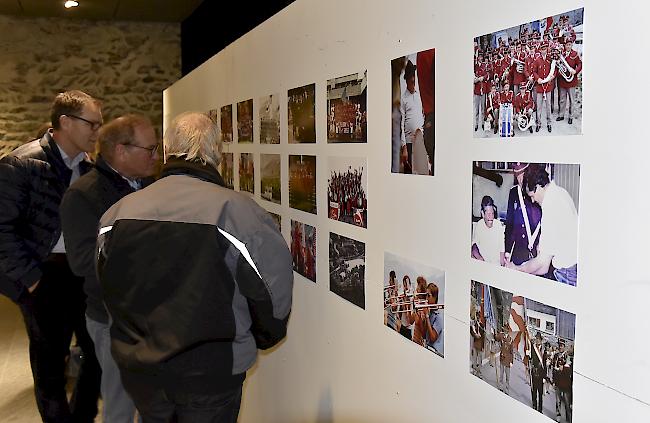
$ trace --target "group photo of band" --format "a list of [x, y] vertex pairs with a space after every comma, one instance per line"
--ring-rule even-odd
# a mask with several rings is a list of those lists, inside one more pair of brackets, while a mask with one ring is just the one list
[[253, 99], [248, 100], [237, 103], [237, 119], [238, 143], [253, 143]]
[[290, 248], [293, 260], [293, 270], [313, 282], [316, 282], [316, 227], [291, 219], [291, 240]]
[[328, 215], [330, 219], [341, 221], [346, 223], [365, 228], [367, 227], [367, 190], [367, 174], [365, 170], [367, 167], [365, 158], [345, 157], [328, 157], [329, 173], [327, 192], [328, 204]]
[[363, 143], [367, 142], [367, 102], [366, 98], [367, 78], [367, 71], [357, 73], [333, 79], [327, 81], [327, 106], [328, 114], [327, 139], [328, 143]]
[[239, 174], [239, 186], [241, 192], [246, 192], [252, 194], [254, 193], [254, 158], [253, 153], [240, 153]]
[[315, 106], [315, 83], [288, 90], [288, 143], [316, 143]]
[[561, 309], [472, 280], [470, 298], [470, 326], [469, 331], [470, 373], [509, 396], [558, 422], [568, 423], [572, 421], [575, 326], [576, 315]]
[[384, 325], [411, 341], [444, 358], [444, 309], [445, 287], [445, 272], [432, 266], [416, 262], [385, 251], [384, 258], [384, 293], [383, 298], [384, 304]]
[[289, 207], [314, 214], [317, 214], [316, 190], [316, 156], [310, 155], [289, 155]]
[[527, 273], [572, 286], [576, 286], [578, 281], [578, 214], [580, 179], [580, 164], [531, 163], [523, 162], [497, 162], [477, 161], [472, 165], [472, 225], [471, 258]]
[[582, 133], [582, 78], [583, 20], [584, 8], [567, 12], [477, 37], [474, 40], [473, 122], [475, 138], [551, 135], [574, 135]]
[[352, 239], [345, 236], [330, 232], [329, 239], [329, 275], [330, 291], [351, 303], [365, 310], [365, 243]]

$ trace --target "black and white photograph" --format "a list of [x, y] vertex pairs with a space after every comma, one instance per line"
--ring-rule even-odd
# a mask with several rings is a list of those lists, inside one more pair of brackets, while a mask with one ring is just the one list
[[329, 269], [330, 291], [361, 308], [365, 310], [365, 243], [331, 232], [329, 239]]
[[253, 153], [240, 153], [239, 174], [239, 183], [240, 191], [249, 193], [254, 194], [254, 160]]
[[221, 112], [220, 118], [221, 126], [221, 141], [225, 143], [231, 143], [233, 140], [233, 124], [232, 109], [232, 105], [221, 106], [220, 112]]
[[472, 280], [471, 289], [469, 341], [470, 357], [470, 373], [512, 398], [557, 422], [568, 423], [572, 422], [573, 374], [576, 314]]
[[316, 191], [316, 156], [306, 155], [289, 155], [289, 207], [314, 214], [317, 214]]
[[237, 121], [238, 143], [253, 143], [253, 99], [248, 100], [237, 103]]
[[368, 189], [367, 172], [367, 163], [365, 158], [345, 157], [328, 157], [329, 172], [327, 193], [328, 197], [328, 215], [330, 219], [336, 220], [357, 226], [367, 228], [367, 193]]
[[391, 61], [392, 114], [391, 119], [391, 173], [426, 175], [434, 175], [435, 153], [435, 49], [429, 49], [397, 58]]
[[260, 137], [260, 144], [280, 144], [280, 110], [279, 95], [275, 94], [262, 97], [259, 100]]
[[578, 282], [578, 219], [580, 180], [580, 165], [573, 164], [477, 161], [472, 165], [472, 219], [471, 258], [537, 276], [571, 286], [576, 286]]
[[328, 143], [367, 143], [367, 102], [366, 98], [367, 86], [367, 71], [365, 71], [327, 80], [327, 111], [328, 115], [327, 138]]
[[383, 287], [384, 325], [396, 332], [408, 340], [444, 358], [444, 312], [445, 290], [445, 271], [390, 253], [385, 251], [384, 258], [384, 280]]
[[219, 164], [219, 171], [221, 175], [226, 187], [230, 189], [234, 189], [234, 165], [233, 161], [234, 157], [233, 153], [222, 153], [222, 158]]
[[315, 108], [315, 83], [288, 90], [288, 143], [316, 143]]
[[474, 38], [473, 121], [475, 138], [503, 138], [560, 135], [577, 135], [582, 133], [582, 117], [583, 25], [584, 7], [518, 25]]
[[316, 227], [293, 220], [291, 220], [291, 252], [293, 260], [293, 270], [315, 283], [316, 281]]
[[279, 154], [261, 154], [260, 157], [261, 185], [261, 195], [262, 199], [279, 204], [281, 204], [281, 171], [280, 167], [281, 159]]

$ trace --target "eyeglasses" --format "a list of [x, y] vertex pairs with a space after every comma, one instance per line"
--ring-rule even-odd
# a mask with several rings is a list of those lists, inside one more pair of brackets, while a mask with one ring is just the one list
[[149, 147], [145, 147], [133, 144], [123, 144], [127, 146], [135, 147], [149, 151], [150, 156], [153, 157], [155, 156], [159, 149], [160, 145], [158, 144]]
[[97, 131], [103, 124], [103, 122], [100, 122], [92, 121], [76, 115], [69, 114], [67, 115], [63, 115], [65, 116], [79, 120], [89, 124], [92, 131]]

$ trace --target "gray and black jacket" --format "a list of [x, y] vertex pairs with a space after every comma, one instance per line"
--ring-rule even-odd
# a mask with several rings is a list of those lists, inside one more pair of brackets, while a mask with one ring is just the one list
[[267, 349], [284, 338], [291, 306], [293, 279], [291, 256], [286, 243], [269, 214], [250, 198], [225, 188], [219, 173], [211, 167], [173, 158], [164, 166], [161, 179], [148, 187], [122, 199], [107, 211], [101, 219], [98, 240], [98, 277], [103, 291], [105, 303], [113, 321], [111, 328], [112, 354], [122, 370], [172, 384], [176, 388], [183, 384], [200, 392], [226, 390], [243, 381], [246, 372], [255, 362], [258, 348]]

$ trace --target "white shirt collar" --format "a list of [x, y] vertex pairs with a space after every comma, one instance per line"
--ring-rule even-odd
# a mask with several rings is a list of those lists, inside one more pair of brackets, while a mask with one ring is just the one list
[[132, 179], [127, 177], [123, 175], [113, 167], [112, 166], [108, 161], [104, 159], [104, 161], [109, 168], [111, 169], [125, 180], [131, 187], [132, 188], [137, 191], [141, 188], [140, 183], [138, 179]]
[[76, 156], [74, 158], [70, 158], [62, 148], [56, 143], [58, 149], [65, 164], [69, 169], [73, 169], [77, 167], [83, 160], [87, 158], [87, 154], [85, 152], [81, 152]]

